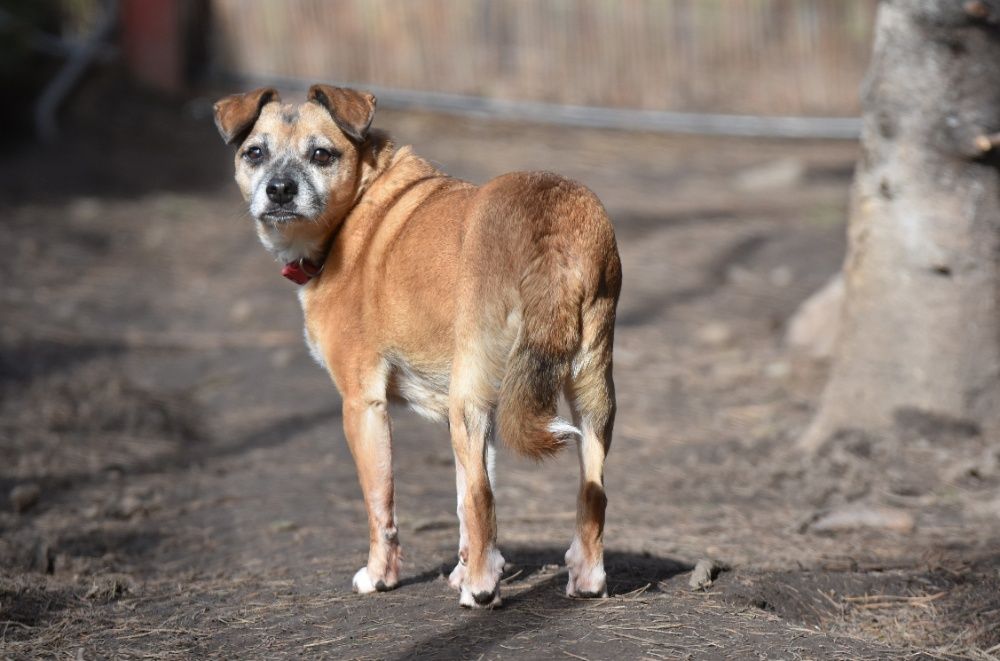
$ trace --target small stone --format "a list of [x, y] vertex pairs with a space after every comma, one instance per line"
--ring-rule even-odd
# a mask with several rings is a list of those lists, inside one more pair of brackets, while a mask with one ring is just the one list
[[722, 347], [730, 343], [732, 339], [733, 333], [730, 327], [724, 323], [720, 322], [710, 322], [697, 331], [697, 339], [702, 345], [713, 347]]
[[123, 497], [117, 505], [115, 513], [122, 518], [129, 519], [143, 508], [143, 503], [137, 496], [129, 494]]
[[719, 573], [724, 570], [724, 567], [715, 561], [708, 559], [701, 559], [696, 563], [689, 580], [689, 587], [695, 591], [705, 590], [711, 587]]
[[41, 496], [41, 488], [36, 483], [26, 483], [14, 487], [10, 492], [9, 497], [15, 512], [21, 513], [26, 511], [38, 503]]

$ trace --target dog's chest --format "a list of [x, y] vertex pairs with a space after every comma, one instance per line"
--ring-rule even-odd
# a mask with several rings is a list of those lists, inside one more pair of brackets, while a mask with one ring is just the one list
[[388, 392], [390, 396], [404, 402], [420, 415], [436, 421], [443, 421], [447, 419], [448, 411], [448, 393], [450, 381], [450, 370], [445, 366], [438, 368], [417, 368], [395, 356], [390, 360], [391, 370], [389, 375]]
[[[450, 375], [451, 368], [450, 360], [443, 360], [438, 364], [428, 365], [424, 363], [415, 364], [397, 351], [382, 356], [383, 361], [378, 370], [380, 374], [375, 382], [385, 379], [385, 392], [389, 399], [407, 404], [420, 415], [436, 421], [444, 421], [448, 418]], [[312, 309], [318, 302], [308, 286], [298, 290], [305, 318], [304, 338], [309, 352], [316, 362], [327, 371], [339, 387], [337, 370], [345, 366], [334, 355], [327, 355], [325, 350], [342, 346], [341, 342], [331, 341], [329, 324], [325, 328], [319, 326]], [[371, 381], [363, 375], [341, 375], [352, 382], [359, 376], [363, 382]]]
[[307, 304], [306, 289], [303, 287], [298, 290], [298, 296], [305, 318], [303, 332], [306, 346], [311, 356], [322, 369], [327, 370], [326, 361], [320, 348], [313, 336], [309, 326], [308, 319], [309, 317]]

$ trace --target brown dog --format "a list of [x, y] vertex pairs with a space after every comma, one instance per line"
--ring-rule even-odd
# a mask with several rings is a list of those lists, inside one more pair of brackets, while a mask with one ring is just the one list
[[[511, 173], [478, 186], [448, 177], [405, 147], [397, 150], [384, 133], [370, 129], [376, 105], [372, 94], [315, 84], [302, 105], [282, 104], [271, 88], [226, 97], [215, 105], [215, 121], [226, 143], [238, 145], [235, 177], [250, 207], [260, 239], [283, 265], [283, 274], [299, 284], [307, 345], [341, 391], [345, 433], [357, 467], [369, 517], [370, 551], [367, 565], [354, 575], [353, 589], [363, 593], [394, 588], [400, 577], [400, 550], [395, 520], [388, 400], [402, 400], [425, 416], [449, 423], [456, 464], [460, 530], [459, 561], [449, 579], [465, 607], [499, 606], [499, 581], [504, 561], [496, 546], [497, 531], [491, 483], [496, 436], [524, 455], [543, 459], [571, 440], [578, 442], [581, 473], [576, 533], [566, 557], [569, 574], [567, 595], [606, 596], [602, 541], [606, 501], [602, 466], [610, 444], [615, 407], [612, 367], [614, 320], [622, 276], [613, 229], [599, 200], [585, 187], [550, 173]], [[565, 393], [573, 413], [573, 425], [555, 417], [559, 393]]]

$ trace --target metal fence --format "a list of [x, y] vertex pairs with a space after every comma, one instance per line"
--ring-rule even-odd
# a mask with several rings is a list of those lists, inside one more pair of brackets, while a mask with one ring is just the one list
[[[223, 76], [251, 81], [282, 81], [295, 87], [310, 81], [337, 81], [374, 87], [383, 101], [457, 107], [496, 114], [551, 115], [554, 107], [571, 123], [606, 124], [608, 110], [627, 109], [631, 114], [609, 116], [613, 123], [677, 124], [709, 131], [720, 122], [698, 120], [705, 115], [755, 115], [766, 123], [774, 116], [797, 116], [790, 129], [793, 135], [802, 118], [847, 118], [858, 114], [858, 90], [869, 52], [876, 0], [290, 0], [211, 0], [214, 70]], [[856, 133], [856, 122], [823, 119], [831, 138]], [[742, 118], [743, 125], [753, 125], [754, 118]], [[751, 129], [721, 132], [761, 133]]]

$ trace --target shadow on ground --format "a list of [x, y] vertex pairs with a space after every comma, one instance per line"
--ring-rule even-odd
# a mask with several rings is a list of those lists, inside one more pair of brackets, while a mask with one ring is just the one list
[[[564, 550], [555, 548], [513, 548], [503, 549], [508, 561], [502, 581], [503, 607], [497, 611], [471, 611], [451, 628], [420, 640], [392, 658], [399, 659], [433, 659], [476, 658], [515, 636], [527, 635], [550, 626], [550, 621], [570, 612], [599, 605], [603, 600], [572, 599], [565, 596], [566, 571], [560, 564]], [[680, 560], [627, 552], [607, 551], [605, 564], [609, 579], [609, 595], [613, 598], [639, 591], [660, 592], [660, 583], [692, 569], [691, 565]], [[440, 569], [444, 576], [451, 566], [444, 563]], [[526, 584], [530, 586], [525, 589], [518, 588]]]

